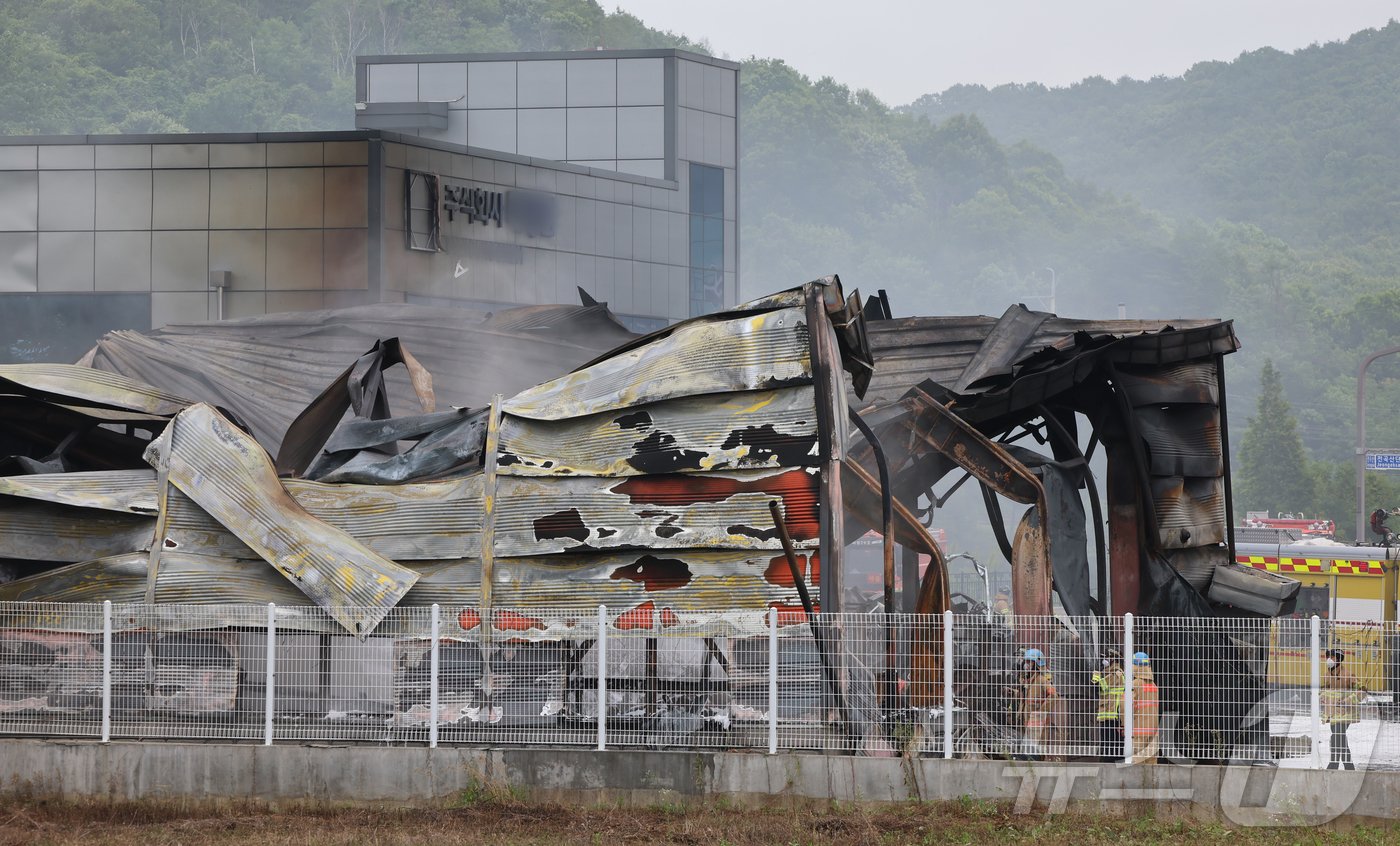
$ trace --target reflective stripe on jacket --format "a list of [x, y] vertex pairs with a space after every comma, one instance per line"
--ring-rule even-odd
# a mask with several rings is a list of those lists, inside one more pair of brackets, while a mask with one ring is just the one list
[[1322, 682], [1321, 702], [1324, 719], [1330, 723], [1345, 724], [1358, 721], [1358, 707], [1365, 698], [1365, 690], [1359, 681], [1345, 665], [1339, 665], [1324, 672]]
[[1097, 720], [1102, 722], [1120, 719], [1124, 692], [1124, 678], [1121, 666], [1112, 663], [1109, 668], [1093, 675], [1092, 679], [1099, 687], [1099, 700]]

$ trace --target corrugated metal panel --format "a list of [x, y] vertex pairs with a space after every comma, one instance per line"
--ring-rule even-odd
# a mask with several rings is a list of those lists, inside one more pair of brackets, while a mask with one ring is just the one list
[[0, 558], [66, 563], [83, 561], [106, 556], [149, 549], [154, 531], [153, 518], [51, 504], [32, 500], [15, 498], [0, 504]]
[[818, 541], [819, 493], [817, 472], [811, 469], [779, 470], [615, 478], [577, 478], [539, 479], [500, 477], [494, 549], [501, 556], [538, 555], [580, 548], [689, 548], [782, 549], [768, 505], [774, 499], [781, 501], [789, 531], [800, 547], [815, 547]]
[[397, 560], [426, 560], [478, 556], [482, 508], [480, 476], [439, 481], [391, 485], [326, 484], [301, 480], [286, 480], [284, 484], [289, 493], [313, 516], [347, 533], [385, 557]]
[[186, 399], [117, 374], [75, 365], [55, 364], [0, 364], [0, 389], [7, 388], [23, 394], [39, 394], [51, 399], [74, 401], [79, 405], [90, 404], [166, 416], [174, 414], [190, 403]]
[[278, 482], [268, 454], [250, 437], [238, 430], [206, 404], [197, 404], [182, 412], [152, 446], [153, 463], [168, 465], [170, 481], [272, 565], [352, 633], [366, 636], [417, 580], [417, 574], [382, 557], [347, 534], [311, 517]]
[[501, 425], [498, 471], [501, 475], [532, 476], [626, 476], [635, 474], [814, 466], [818, 464], [814, 389], [810, 385], [784, 389], [691, 397], [560, 421], [544, 421], [506, 416]]
[[1206, 405], [1170, 405], [1162, 407], [1140, 407], [1134, 411], [1142, 438], [1147, 442], [1149, 472], [1154, 476], [1220, 476], [1225, 472], [1217, 407]]
[[[630, 608], [647, 601], [676, 610], [761, 609], [773, 604], [796, 605], [800, 602], [783, 554], [706, 550], [671, 550], [654, 552], [641, 551], [588, 555], [566, 555], [502, 558], [497, 563], [493, 591], [496, 609], [524, 612], [557, 608], [587, 608], [605, 605], [613, 609]], [[799, 555], [809, 586], [819, 584], [819, 567], [811, 568], [808, 553]]]
[[[376, 341], [398, 337], [434, 378], [434, 390], [444, 405], [483, 407], [496, 392], [508, 395], [562, 374], [633, 337], [603, 307], [551, 306], [485, 311], [393, 304], [379, 304], [351, 308], [269, 315], [239, 320], [168, 326], [149, 334], [118, 330], [101, 339], [92, 354], [93, 367], [124, 374], [229, 410], [248, 424], [259, 441], [275, 455], [288, 425], [320, 391]], [[391, 408], [402, 410], [414, 407], [415, 400], [406, 375], [400, 367], [387, 372]]]
[[731, 319], [683, 324], [670, 335], [517, 394], [503, 405], [505, 414], [540, 420], [557, 420], [588, 415], [680, 397], [775, 388], [806, 383], [811, 379], [808, 332], [803, 310], [794, 308]]
[[[284, 488], [312, 516], [344, 532], [382, 556], [397, 561], [446, 559], [478, 555], [481, 514], [481, 484], [478, 476], [461, 479], [385, 486], [361, 485], [332, 485], [301, 480], [283, 480]], [[258, 554], [182, 492], [175, 491], [170, 497], [166, 547], [197, 554], [234, 558], [258, 558]]]
[[[154, 514], [157, 508], [156, 493], [156, 475], [151, 469], [81, 472], [0, 477], [0, 494], [38, 500], [84, 508], [147, 515]], [[4, 502], [0, 500], [0, 508], [4, 507]]]
[[1224, 482], [1222, 478], [1154, 477], [1151, 481], [1154, 506], [1162, 547], [1168, 549], [1179, 549], [1225, 543], [1227, 530], [1224, 503]]

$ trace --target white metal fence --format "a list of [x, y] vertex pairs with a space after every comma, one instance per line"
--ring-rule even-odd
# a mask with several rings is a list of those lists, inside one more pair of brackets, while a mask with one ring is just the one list
[[[1395, 627], [1300, 619], [1262, 620], [1133, 617], [1077, 620], [995, 615], [822, 614], [813, 623], [799, 610], [683, 612], [646, 604], [630, 609], [565, 609], [529, 615], [433, 607], [396, 608], [370, 637], [349, 637], [319, 609], [299, 607], [2, 603], [0, 607], [0, 734], [102, 739], [201, 739], [277, 743], [320, 741], [447, 744], [792, 750], [851, 754], [1159, 762], [1248, 761], [1298, 767], [1400, 768], [1400, 717], [1393, 700], [1400, 633]], [[1341, 669], [1325, 663], [1336, 649]]]

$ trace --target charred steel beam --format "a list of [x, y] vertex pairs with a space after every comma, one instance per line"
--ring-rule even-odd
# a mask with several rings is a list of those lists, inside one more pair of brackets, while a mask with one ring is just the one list
[[482, 502], [483, 506], [480, 541], [481, 577], [480, 581], [481, 649], [483, 663], [482, 688], [486, 712], [489, 720], [493, 691], [491, 681], [490, 650], [495, 622], [492, 591], [494, 582], [495, 554], [495, 536], [497, 513], [498, 457], [503, 395], [495, 394], [490, 403], [483, 462]]
[[838, 675], [831, 661], [823, 626], [814, 607], [798, 563], [794, 547], [777, 500], [771, 500], [770, 511], [780, 538], [787, 562], [805, 612], [809, 620], [815, 644], [827, 683], [836, 702], [843, 733], [850, 734], [854, 725], [849, 717]]
[[[1028, 469], [998, 445], [916, 386], [902, 401], [910, 411], [907, 423], [928, 446], [953, 460], [999, 494], [1018, 502], [1035, 505], [1042, 530], [1039, 540], [1041, 554], [1026, 557], [1027, 568], [1012, 567], [1013, 608], [1018, 615], [1050, 616], [1051, 612], [1049, 563], [1052, 559], [1047, 506], [1042, 484]], [[1036, 561], [1044, 565], [1030, 570]]]
[[872, 451], [878, 469], [882, 510], [882, 528], [883, 598], [886, 623], [886, 666], [883, 699], [886, 709], [893, 709], [895, 702], [895, 684], [896, 640], [893, 617], [895, 607], [894, 524], [889, 468], [885, 453], [875, 433], [854, 409], [848, 409], [849, 418], [865, 438]]
[[819, 522], [820, 526], [819, 556], [822, 563], [820, 597], [822, 609], [832, 612], [840, 612], [842, 560], [844, 547], [843, 526], [843, 505], [840, 470], [844, 446], [845, 393], [837, 368], [840, 358], [834, 330], [829, 319], [825, 293], [829, 287], [838, 293], [838, 307], [842, 304], [839, 298], [839, 279], [833, 276], [807, 284], [805, 291], [805, 315], [809, 337], [811, 370], [815, 388], [822, 487]]
[[[1232, 528], [1234, 524], [1231, 469], [1226, 392], [1224, 373], [1224, 354], [1215, 357], [1218, 400], [1219, 429], [1221, 441], [1226, 518], [1226, 539], [1228, 547], [1229, 561], [1236, 562], [1235, 534]], [[1358, 536], [1357, 543], [1362, 539]]]

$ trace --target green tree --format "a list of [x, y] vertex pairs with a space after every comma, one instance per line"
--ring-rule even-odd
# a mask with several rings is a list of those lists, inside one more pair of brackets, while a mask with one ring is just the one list
[[1255, 415], [1250, 419], [1241, 444], [1238, 463], [1234, 469], [1234, 504], [1239, 511], [1262, 510], [1295, 512], [1312, 508], [1314, 504], [1314, 487], [1296, 420], [1284, 392], [1282, 380], [1271, 359], [1266, 359], [1260, 380], [1260, 390]]

